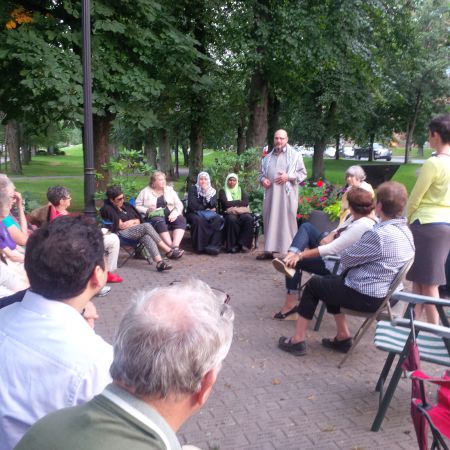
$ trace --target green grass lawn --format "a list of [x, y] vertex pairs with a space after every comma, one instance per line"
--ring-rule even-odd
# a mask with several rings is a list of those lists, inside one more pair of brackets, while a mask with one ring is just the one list
[[[405, 150], [404, 147], [396, 147], [398, 148], [391, 147], [394, 156], [397, 156], [404, 157]], [[429, 148], [425, 148], [423, 158], [425, 159], [430, 157], [434, 150]], [[418, 155], [418, 151], [417, 148], [413, 148], [410, 153], [410, 157], [413, 158], [422, 158]]]
[[[67, 153], [63, 156], [36, 156], [28, 166], [24, 166], [24, 176], [14, 176], [14, 182], [20, 192], [27, 192], [42, 204], [46, 203], [46, 192], [49, 186], [63, 185], [70, 189], [72, 194], [72, 211], [82, 211], [84, 202], [84, 185], [83, 178], [69, 178], [76, 176], [83, 177], [83, 162], [82, 145], [62, 149]], [[357, 161], [344, 159], [340, 160], [325, 159], [326, 178], [332, 183], [339, 186], [343, 184], [345, 170], [350, 166], [358, 163]], [[408, 192], [413, 188], [416, 178], [416, 172], [421, 166], [413, 163], [406, 165], [401, 165], [393, 179], [406, 185]], [[221, 158], [223, 152], [206, 149], [204, 153], [204, 163], [205, 167], [213, 165], [216, 158]], [[180, 192], [184, 192], [185, 182], [183, 177], [174, 183], [175, 189]], [[305, 158], [305, 164], [310, 175], [312, 171], [312, 158]], [[142, 187], [147, 186], [148, 178], [144, 176], [138, 179], [138, 184], [142, 184]], [[31, 180], [25, 177], [43, 177]], [[183, 160], [180, 151], [180, 167]], [[50, 178], [55, 176], [62, 176], [65, 178]], [[380, 164], [380, 162], [374, 162], [373, 164]], [[363, 164], [369, 164], [365, 160]], [[427, 155], [432, 152], [428, 150]], [[402, 149], [397, 149], [401, 153]]]

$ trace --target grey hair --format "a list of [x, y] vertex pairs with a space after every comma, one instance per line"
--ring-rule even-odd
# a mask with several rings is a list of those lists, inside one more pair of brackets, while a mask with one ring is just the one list
[[168, 287], [159, 287], [150, 291], [140, 293], [136, 301], [123, 316], [114, 343], [114, 358], [110, 370], [112, 378], [133, 389], [136, 394], [157, 398], [164, 398], [170, 395], [198, 393], [204, 374], [213, 369], [219, 369], [229, 350], [232, 338], [234, 314], [231, 308], [218, 298], [207, 284], [199, 280], [191, 280]]
[[54, 187], [49, 187], [47, 193], [47, 198], [50, 203], [55, 207], [59, 205], [61, 201], [62, 200], [70, 197], [70, 190], [63, 186], [52, 186]]
[[7, 208], [9, 213], [10, 201], [10, 195], [11, 191], [15, 191], [15, 187], [11, 180], [4, 174], [0, 174], [0, 211], [6, 212]]
[[364, 170], [361, 166], [357, 165], [355, 165], [347, 168], [345, 175], [346, 177], [351, 176], [355, 177], [356, 178], [361, 181], [364, 181], [366, 178], [366, 174]]

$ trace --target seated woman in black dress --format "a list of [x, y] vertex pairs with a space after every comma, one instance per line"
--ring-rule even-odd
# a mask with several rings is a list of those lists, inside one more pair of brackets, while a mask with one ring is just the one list
[[[219, 201], [221, 205], [221, 209], [224, 215], [225, 223], [226, 248], [228, 253], [238, 253], [239, 251], [248, 252], [251, 248], [253, 237], [253, 218], [248, 207], [248, 196], [243, 192], [238, 183], [238, 176], [234, 173], [230, 173], [226, 179], [224, 187], [219, 193]], [[243, 212], [242, 208], [247, 208], [249, 212]]]
[[126, 239], [135, 240], [143, 244], [147, 252], [156, 264], [156, 269], [160, 272], [173, 268], [162, 259], [158, 247], [165, 252], [168, 259], [175, 259], [181, 256], [174, 254], [172, 249], [164, 242], [155, 230], [150, 223], [142, 223], [142, 219], [136, 208], [129, 203], [124, 201], [124, 195], [120, 187], [116, 186], [109, 186], [106, 192], [107, 199], [104, 200], [104, 205], [100, 210], [102, 218], [112, 222], [112, 227], [111, 231]]
[[197, 183], [189, 188], [188, 195], [187, 219], [191, 226], [191, 236], [194, 250], [199, 253], [203, 252], [215, 256], [219, 254], [222, 241], [223, 217], [216, 213], [217, 203], [217, 196], [216, 191], [211, 185], [209, 174], [206, 172], [199, 172], [197, 179]]

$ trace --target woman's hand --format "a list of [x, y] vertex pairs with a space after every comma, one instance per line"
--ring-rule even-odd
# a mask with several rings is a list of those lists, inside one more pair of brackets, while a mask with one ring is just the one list
[[333, 241], [336, 235], [336, 231], [332, 231], [320, 241], [320, 245], [325, 245]]
[[174, 222], [177, 218], [178, 217], [178, 213], [175, 211], [173, 211], [169, 214], [168, 219], [169, 222]]

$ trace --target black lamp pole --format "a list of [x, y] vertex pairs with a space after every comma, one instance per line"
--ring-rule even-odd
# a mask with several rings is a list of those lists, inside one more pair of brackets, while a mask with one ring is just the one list
[[96, 217], [96, 211], [94, 198], [95, 188], [95, 176], [93, 146], [93, 132], [92, 109], [92, 90], [91, 67], [90, 10], [90, 0], [82, 0], [82, 29], [83, 43], [82, 54], [83, 76], [84, 123], [83, 132], [84, 173], [84, 190], [85, 214], [92, 217]]

